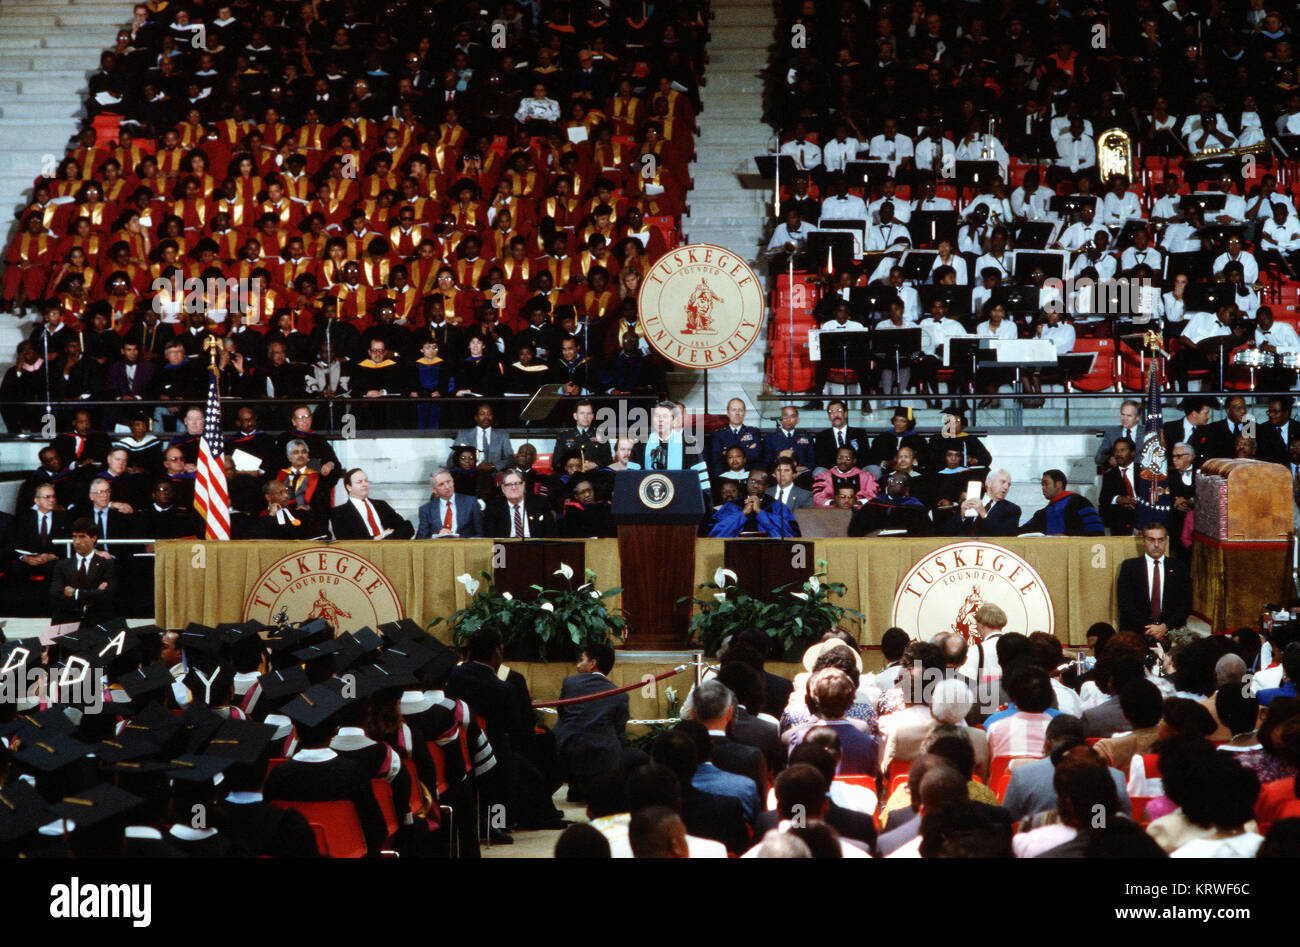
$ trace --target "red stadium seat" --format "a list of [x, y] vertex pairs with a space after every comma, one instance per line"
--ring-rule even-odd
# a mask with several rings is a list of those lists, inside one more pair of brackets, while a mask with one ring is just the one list
[[304, 801], [274, 800], [272, 804], [282, 809], [299, 811], [313, 827], [320, 826], [317, 832], [318, 844], [322, 838], [321, 853], [332, 858], [360, 858], [366, 856], [367, 848], [360, 821], [353, 803], [349, 801], [309, 802]]
[[1069, 386], [1071, 390], [1094, 392], [1111, 390], [1117, 383], [1116, 372], [1115, 343], [1113, 339], [1093, 338], [1078, 338], [1072, 351], [1077, 354], [1095, 352], [1096, 356], [1092, 370], [1087, 374], [1071, 380]]
[[383, 815], [388, 836], [395, 834], [399, 827], [396, 815], [392, 785], [386, 780], [382, 778], [373, 778], [371, 781], [373, 793]]
[[548, 475], [553, 474], [553, 456], [550, 452], [542, 454], [538, 454], [533, 466], [534, 471]]
[[1004, 773], [1008, 774], [1020, 761], [1027, 762], [1036, 761], [1042, 757], [1031, 755], [1005, 755], [993, 757], [990, 764], [990, 784], [996, 785]]
[[861, 786], [870, 789], [873, 793], [877, 793], [877, 786], [875, 778], [868, 775], [838, 775], [834, 777], [834, 781], [844, 783], [850, 785]]

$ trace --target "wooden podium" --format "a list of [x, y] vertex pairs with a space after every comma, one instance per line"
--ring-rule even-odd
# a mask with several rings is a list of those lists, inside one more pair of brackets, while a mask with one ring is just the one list
[[724, 566], [736, 574], [738, 586], [747, 593], [764, 601], [773, 601], [775, 589], [795, 583], [800, 585], [815, 572], [815, 544], [805, 540], [792, 540], [755, 538], [727, 540], [724, 547]]
[[543, 588], [566, 588], [567, 584], [562, 576], [555, 575], [562, 562], [572, 568], [574, 575], [573, 588], [584, 583], [585, 543], [548, 540], [526, 539], [521, 540], [501, 540], [504, 563], [494, 569], [494, 582], [499, 589], [510, 592], [517, 599], [528, 601], [536, 599], [538, 592], [530, 586], [537, 585]]
[[1289, 598], [1288, 549], [1292, 525], [1292, 483], [1286, 466], [1255, 460], [1216, 458], [1205, 461], [1197, 478], [1192, 556], [1193, 612], [1207, 621], [1216, 634], [1255, 624], [1265, 603]]
[[628, 633], [625, 646], [633, 650], [679, 650], [685, 648], [691, 613], [690, 603], [678, 606], [676, 602], [694, 592], [695, 546], [699, 523], [705, 510], [698, 472], [690, 471], [622, 471], [615, 474], [612, 514], [617, 523], [623, 603], [627, 615]]

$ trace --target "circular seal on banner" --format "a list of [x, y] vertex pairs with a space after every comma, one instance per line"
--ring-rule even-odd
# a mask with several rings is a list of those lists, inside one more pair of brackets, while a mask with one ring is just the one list
[[639, 489], [639, 497], [643, 505], [649, 509], [656, 510], [662, 509], [671, 504], [675, 494], [675, 489], [672, 482], [668, 477], [661, 474], [646, 476], [641, 482]]
[[285, 556], [264, 571], [245, 600], [244, 620], [256, 620], [270, 625], [285, 621], [295, 624], [322, 617], [340, 634], [401, 619], [404, 613], [397, 591], [388, 578], [369, 560], [352, 552], [332, 547], [314, 547]]
[[1037, 631], [1054, 632], [1054, 610], [1051, 598], [1041, 577], [1027, 561], [1008, 549], [982, 541], [964, 541], [943, 546], [928, 553], [905, 574], [896, 591], [891, 622], [919, 640], [927, 640], [941, 632], [957, 632], [972, 644], [979, 640], [973, 615], [982, 604], [991, 603], [1000, 606], [1008, 617], [1006, 631], [1027, 634]]
[[739, 358], [757, 340], [764, 314], [764, 292], [758, 276], [741, 257], [726, 248], [705, 244], [691, 244], [669, 252], [658, 259], [642, 281], [638, 299], [640, 329], [648, 343], [656, 351], [679, 366], [696, 370], [723, 366]]

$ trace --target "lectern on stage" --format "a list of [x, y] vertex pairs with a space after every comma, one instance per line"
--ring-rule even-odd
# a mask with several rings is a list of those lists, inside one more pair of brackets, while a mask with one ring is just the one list
[[494, 583], [500, 590], [509, 592], [517, 599], [532, 601], [539, 595], [531, 586], [560, 589], [567, 587], [567, 581], [561, 576], [555, 575], [561, 564], [566, 564], [574, 571], [574, 588], [584, 583], [585, 543], [534, 539], [522, 540], [504, 540], [500, 551], [504, 561], [494, 568]]
[[635, 650], [673, 650], [685, 647], [691, 611], [689, 604], [678, 607], [678, 600], [693, 593], [697, 529], [705, 510], [699, 476], [695, 470], [673, 470], [665, 471], [622, 471], [615, 474], [612, 514], [617, 523], [623, 605], [628, 619], [628, 647]]
[[[766, 601], [773, 601], [775, 589], [795, 583], [800, 585], [815, 572], [815, 543], [803, 540], [757, 539], [734, 539], [726, 542], [724, 548], [724, 566], [736, 574], [738, 586], [751, 595]], [[799, 591], [796, 587], [785, 591]]]

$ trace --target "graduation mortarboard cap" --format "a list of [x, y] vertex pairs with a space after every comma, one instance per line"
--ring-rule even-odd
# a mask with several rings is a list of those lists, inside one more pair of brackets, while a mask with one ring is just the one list
[[14, 758], [24, 766], [42, 773], [53, 773], [88, 758], [88, 754], [92, 752], [92, 746], [76, 738], [68, 732], [46, 734], [38, 738], [23, 741], [19, 750], [14, 754]]
[[203, 749], [201, 755], [221, 758], [235, 762], [249, 764], [257, 762], [274, 736], [276, 727], [251, 721], [231, 719], [225, 722]]
[[317, 727], [324, 723], [341, 710], [348, 703], [348, 699], [343, 696], [338, 682], [328, 682], [315, 685], [289, 702], [282, 712], [296, 723], [308, 727]]
[[43, 647], [38, 637], [19, 640], [6, 640], [0, 637], [0, 670], [7, 668], [7, 674], [18, 675], [18, 680], [25, 682], [26, 671], [34, 662], [38, 662]]
[[193, 783], [214, 783], [224, 770], [231, 766], [233, 761], [227, 757], [187, 754], [171, 761], [166, 775], [174, 781]]
[[966, 411], [957, 404], [952, 404], [942, 409], [941, 414], [957, 417], [962, 421], [963, 425], [967, 423]]
[[222, 635], [214, 628], [191, 622], [180, 634], [179, 643], [185, 655], [187, 665], [191, 667], [199, 666], [210, 667], [219, 663], [222, 649]]
[[380, 634], [391, 642], [398, 642], [408, 640], [422, 640], [429, 635], [417, 622], [410, 618], [404, 618], [397, 621], [389, 622], [380, 625], [378, 630]]
[[305, 670], [299, 666], [270, 672], [261, 676], [258, 681], [263, 699], [270, 701], [279, 701], [301, 693], [311, 686], [311, 681]]
[[289, 626], [285, 626], [272, 630], [263, 637], [264, 646], [274, 655], [300, 647], [306, 642], [308, 635], [300, 629]]
[[333, 630], [324, 618], [316, 618], [304, 623], [299, 626], [299, 630], [304, 634], [309, 643], [327, 640], [333, 637]]
[[77, 725], [67, 714], [64, 709], [56, 706], [43, 711], [19, 714], [8, 726], [13, 734], [25, 744], [36, 741], [71, 733]]
[[336, 667], [335, 656], [341, 652], [343, 645], [342, 639], [333, 639], [328, 641], [309, 645], [292, 653], [295, 658], [302, 661], [309, 677], [313, 683], [318, 683], [331, 677]]
[[234, 670], [228, 667], [217, 666], [205, 669], [193, 666], [183, 679], [183, 683], [190, 693], [192, 701], [198, 704], [223, 706], [229, 698], [234, 684]]
[[259, 633], [264, 627], [261, 623], [251, 621], [242, 623], [218, 625], [218, 630], [223, 634], [223, 651], [233, 659], [253, 658], [265, 647]]
[[0, 844], [13, 842], [33, 833], [56, 817], [54, 811], [33, 788], [24, 781], [17, 780], [0, 788]]
[[174, 680], [167, 666], [161, 662], [156, 662], [148, 666], [131, 671], [119, 678], [119, 682], [132, 702], [141, 702], [152, 697], [165, 696], [169, 693]]
[[93, 827], [124, 816], [142, 802], [141, 798], [107, 783], [102, 783], [78, 793], [65, 797], [52, 808], [55, 816], [70, 820], [79, 828]]
[[358, 684], [358, 697], [367, 697], [379, 692], [395, 688], [403, 690], [415, 687], [418, 681], [408, 668], [400, 665], [386, 665], [381, 663], [356, 672]]
[[101, 741], [92, 746], [92, 751], [101, 764], [111, 764], [126, 761], [138, 761], [154, 755], [159, 749], [158, 743], [147, 735], [134, 731], [123, 730], [122, 733]]
[[186, 727], [181, 718], [156, 703], [149, 703], [135, 714], [124, 725], [120, 735], [137, 734], [146, 737], [160, 747], [166, 748]]
[[194, 704], [187, 708], [180, 719], [185, 728], [185, 752], [195, 753], [220, 729], [226, 718], [210, 708], [200, 704]]
[[383, 641], [377, 633], [367, 626], [356, 632], [344, 635], [335, 640], [340, 644], [338, 652], [337, 669], [341, 671], [356, 664], [377, 651], [382, 647]]

